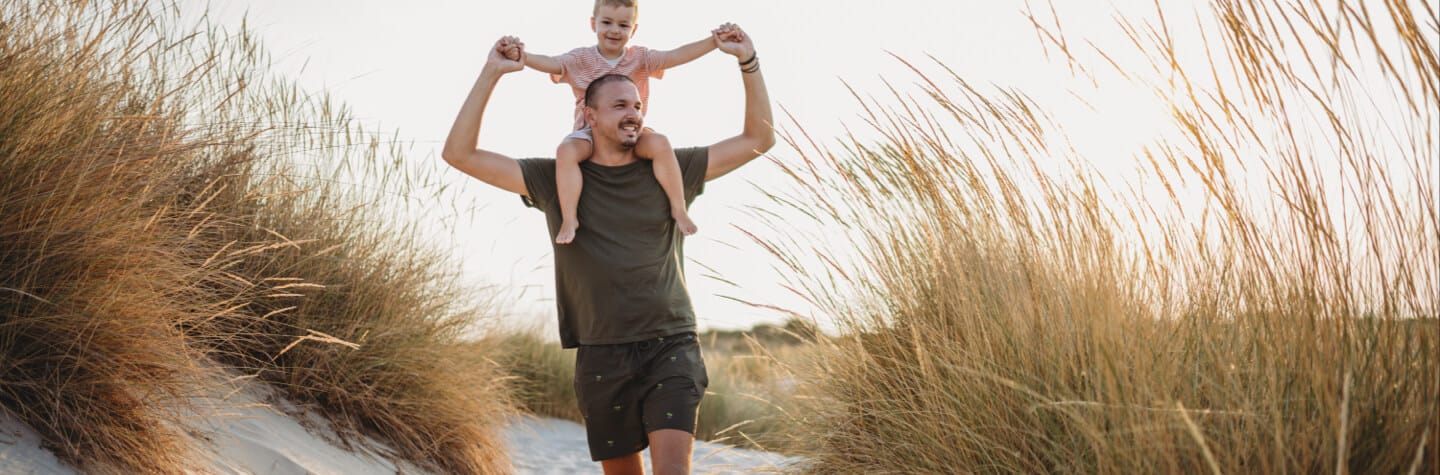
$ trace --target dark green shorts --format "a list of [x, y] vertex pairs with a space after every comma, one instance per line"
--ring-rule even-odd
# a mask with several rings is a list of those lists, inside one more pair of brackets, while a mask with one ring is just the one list
[[694, 434], [698, 406], [708, 384], [706, 370], [695, 334], [684, 334], [615, 345], [582, 345], [577, 349], [575, 379], [574, 384], [581, 412], [584, 418], [592, 460], [598, 461], [628, 455], [648, 447], [648, 433], [660, 429], [678, 429]]

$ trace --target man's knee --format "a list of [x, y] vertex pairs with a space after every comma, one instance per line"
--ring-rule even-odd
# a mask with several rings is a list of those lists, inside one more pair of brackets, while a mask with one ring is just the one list
[[660, 429], [648, 433], [651, 453], [652, 469], [656, 475], [677, 474], [686, 474], [690, 472], [694, 441], [694, 437], [689, 432], [673, 429]]

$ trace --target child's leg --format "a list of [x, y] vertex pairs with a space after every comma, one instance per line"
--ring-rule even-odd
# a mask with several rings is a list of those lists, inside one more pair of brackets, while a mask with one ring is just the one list
[[653, 161], [653, 169], [657, 180], [665, 192], [670, 205], [672, 217], [676, 222], [678, 228], [684, 235], [691, 235], [697, 232], [698, 228], [689, 217], [684, 200], [682, 174], [674, 150], [666, 137], [658, 133], [646, 129], [642, 134], [636, 146], [636, 155]]
[[558, 148], [556, 154], [556, 177], [557, 195], [562, 217], [562, 222], [555, 239], [555, 243], [564, 244], [572, 243], [579, 225], [577, 214], [578, 203], [583, 184], [579, 163], [588, 159], [594, 150], [590, 141], [572, 136], [566, 138]]

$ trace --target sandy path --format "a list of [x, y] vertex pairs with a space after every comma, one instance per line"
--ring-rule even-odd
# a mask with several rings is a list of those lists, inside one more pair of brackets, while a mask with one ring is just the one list
[[[299, 422], [262, 403], [252, 391], [245, 391], [223, 407], [214, 407], [198, 432], [209, 448], [196, 455], [207, 459], [210, 473], [285, 475], [293, 474], [390, 475], [397, 473], [396, 465], [372, 454], [344, 450], [303, 427]], [[512, 449], [511, 456], [517, 474], [600, 474], [599, 465], [589, 460], [583, 427], [572, 421], [518, 416], [503, 432]], [[0, 413], [0, 474], [73, 475], [75, 471], [57, 461], [53, 454], [40, 447], [38, 434]], [[694, 474], [773, 473], [780, 467], [795, 460], [775, 454], [698, 441], [695, 448]], [[420, 473], [416, 468], [402, 465], [401, 473]]]
[[[600, 474], [599, 465], [589, 459], [583, 426], [572, 421], [546, 418], [523, 417], [517, 419], [505, 431], [512, 448], [511, 456], [518, 475]], [[788, 463], [794, 463], [795, 459], [773, 453], [742, 449], [697, 440], [694, 452], [693, 472], [700, 474], [773, 473]], [[647, 470], [649, 465], [648, 451], [645, 455]]]

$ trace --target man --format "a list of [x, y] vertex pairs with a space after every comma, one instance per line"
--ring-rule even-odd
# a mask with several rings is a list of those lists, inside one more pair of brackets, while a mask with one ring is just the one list
[[[605, 76], [591, 83], [585, 94], [585, 115], [593, 134], [594, 155], [581, 166], [585, 182], [578, 211], [586, 222], [570, 245], [554, 246], [557, 300], [562, 346], [577, 349], [575, 385], [586, 425], [592, 459], [600, 461], [606, 474], [644, 474], [640, 453], [648, 444], [656, 474], [689, 473], [697, 406], [708, 382], [695, 337], [695, 320], [683, 274], [683, 235], [676, 230], [664, 192], [654, 177], [650, 161], [638, 159], [633, 148], [643, 128], [642, 106], [636, 86], [623, 76]], [[554, 159], [517, 160], [476, 146], [486, 103], [502, 75], [523, 69], [523, 44], [511, 36], [498, 40], [449, 133], [442, 156], [452, 166], [491, 185], [522, 195], [526, 204], [544, 211], [552, 239], [559, 229], [561, 219], [555, 187]], [[715, 31], [719, 49], [737, 58], [745, 89], [746, 110], [742, 133], [706, 147], [676, 149], [687, 204], [703, 191], [704, 182], [724, 175], [764, 153], [774, 144], [771, 109], [752, 41], [738, 27]]]

